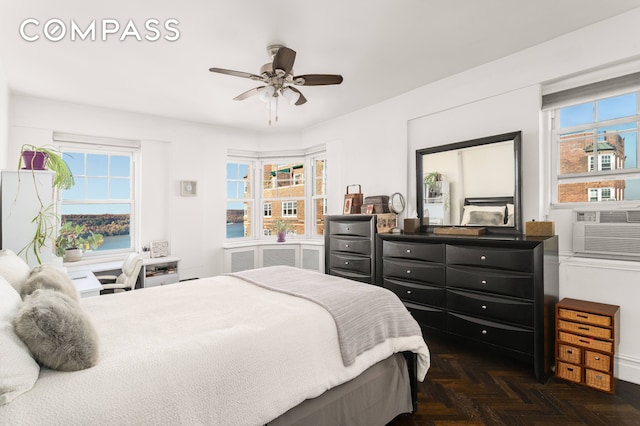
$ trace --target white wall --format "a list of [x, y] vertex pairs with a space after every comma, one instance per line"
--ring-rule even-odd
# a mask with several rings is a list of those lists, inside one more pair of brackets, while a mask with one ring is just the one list
[[5, 169], [8, 165], [8, 158], [7, 154], [8, 148], [9, 120], [10, 98], [10, 94], [5, 74], [1, 62], [0, 63], [0, 169]]
[[[24, 96], [13, 96], [12, 100], [11, 135], [7, 151], [9, 159], [17, 159], [23, 142], [41, 145], [51, 143], [53, 132], [59, 132], [93, 136], [142, 140], [142, 243], [157, 240], [169, 240], [172, 254], [181, 258], [180, 269], [181, 278], [209, 276], [222, 273], [222, 246], [225, 240], [225, 168], [227, 148], [256, 150], [257, 140], [255, 134], [195, 123], [173, 120], [152, 116], [78, 105]], [[197, 197], [180, 197], [179, 180], [198, 180], [198, 193]]]
[[571, 228], [565, 211], [551, 211], [542, 201], [549, 185], [546, 173], [545, 134], [541, 132], [540, 97], [541, 85], [553, 80], [637, 58], [640, 35], [640, 8], [620, 16], [601, 22], [502, 59], [422, 87], [403, 95], [306, 130], [303, 134], [304, 142], [337, 141], [330, 149], [331, 159], [341, 162], [341, 173], [331, 174], [329, 212], [338, 213], [342, 201], [343, 187], [350, 183], [362, 183], [365, 195], [386, 194], [396, 191], [404, 193], [408, 201], [408, 212], [416, 209], [415, 166], [415, 149], [519, 130], [523, 131], [523, 213], [525, 220], [542, 219], [547, 212], [551, 220], [557, 220], [556, 227], [564, 257], [560, 270], [560, 296], [620, 305], [622, 316], [620, 345], [616, 360], [616, 376], [640, 384], [640, 340], [636, 336], [634, 325], [640, 323], [640, 286], [638, 282], [638, 264], [629, 262], [611, 266], [612, 262], [586, 263], [570, 257]]

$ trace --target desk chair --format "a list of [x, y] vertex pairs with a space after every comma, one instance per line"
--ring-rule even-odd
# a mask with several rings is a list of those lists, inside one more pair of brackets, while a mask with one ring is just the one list
[[139, 254], [131, 252], [123, 262], [122, 272], [119, 276], [111, 275], [95, 275], [102, 285], [102, 289], [99, 294], [105, 294], [132, 290], [134, 289], [143, 263], [143, 260]]

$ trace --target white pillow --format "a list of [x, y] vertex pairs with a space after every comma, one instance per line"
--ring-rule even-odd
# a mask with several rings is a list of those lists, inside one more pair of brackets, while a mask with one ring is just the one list
[[22, 301], [15, 289], [4, 278], [0, 277], [0, 361], [0, 405], [7, 404], [21, 394], [30, 390], [38, 379], [40, 368], [36, 361], [32, 358], [28, 348], [15, 333], [12, 320], [21, 305]]
[[19, 292], [21, 286], [27, 279], [30, 273], [30, 268], [26, 262], [12, 251], [7, 249], [3, 250], [0, 250], [0, 276], [3, 277]]
[[507, 221], [506, 226], [514, 226], [514, 211], [515, 209], [514, 204], [507, 203]]
[[474, 223], [471, 218], [471, 212], [492, 212], [499, 213], [501, 217], [497, 217], [498, 225], [499, 226], [503, 225], [504, 221], [504, 215], [506, 210], [506, 206], [487, 206], [467, 205], [462, 208], [464, 209], [462, 218], [461, 223], [462, 226], [469, 225], [490, 225], [490, 223]]

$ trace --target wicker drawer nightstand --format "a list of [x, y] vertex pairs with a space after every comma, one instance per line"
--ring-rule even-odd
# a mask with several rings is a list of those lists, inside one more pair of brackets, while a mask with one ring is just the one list
[[605, 304], [565, 298], [556, 305], [556, 376], [562, 379], [582, 384], [611, 394], [615, 393], [614, 366], [614, 355], [619, 341], [619, 306]]

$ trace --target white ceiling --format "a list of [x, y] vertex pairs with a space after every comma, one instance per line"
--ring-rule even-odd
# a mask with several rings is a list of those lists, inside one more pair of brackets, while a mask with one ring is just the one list
[[[406, 92], [442, 78], [510, 54], [640, 6], [640, 0], [327, 0], [315, 3], [297, 1], [193, 0], [180, 2], [167, 0], [114, 0], [98, 2], [83, 0], [0, 0], [0, 61], [12, 90], [16, 93], [258, 131], [296, 131]], [[233, 97], [259, 84], [251, 80], [208, 72], [211, 66], [258, 74], [261, 65], [270, 61], [265, 48], [272, 43], [284, 44], [297, 52], [295, 74], [326, 73], [343, 75], [345, 81], [339, 86], [299, 87], [309, 101], [298, 107], [280, 103], [279, 122], [271, 127], [267, 125], [267, 107], [256, 98], [233, 102]], [[131, 18], [142, 36], [148, 34], [143, 25], [148, 18], [177, 19], [180, 38], [176, 41], [137, 41], [132, 37], [120, 42], [118, 33], [103, 41], [50, 41], [42, 37], [44, 23], [52, 18], [59, 18], [70, 28], [72, 20], [84, 29], [93, 20], [115, 19], [124, 27]], [[19, 26], [27, 18], [39, 19], [41, 27], [28, 27], [29, 33], [42, 35], [37, 42], [26, 42], [19, 36]]]

